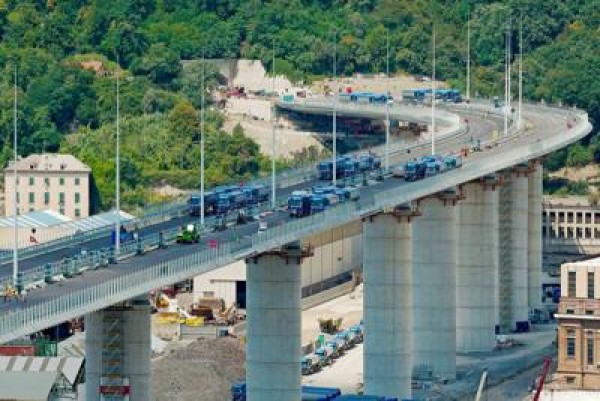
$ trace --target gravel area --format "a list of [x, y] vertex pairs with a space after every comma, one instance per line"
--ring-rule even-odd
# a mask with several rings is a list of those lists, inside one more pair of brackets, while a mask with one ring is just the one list
[[230, 388], [232, 383], [244, 379], [245, 373], [245, 354], [244, 347], [237, 338], [228, 338], [203, 339], [201, 338], [184, 347], [168, 351], [166, 355], [154, 361], [152, 368], [152, 388], [155, 401], [223, 401], [230, 399]]

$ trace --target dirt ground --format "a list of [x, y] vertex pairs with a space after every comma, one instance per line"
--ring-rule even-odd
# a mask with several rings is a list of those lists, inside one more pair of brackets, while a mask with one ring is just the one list
[[245, 373], [245, 349], [238, 339], [225, 337], [213, 339], [199, 339], [186, 346], [180, 344], [155, 361], [152, 366], [152, 389], [155, 401], [222, 401], [230, 399], [230, 388], [233, 383], [244, 379]]
[[[413, 76], [393, 76], [388, 79], [384, 76], [375, 76], [365, 77], [357, 76], [355, 77], [349, 77], [339, 78], [337, 82], [338, 87], [342, 89], [349, 87], [355, 92], [367, 91], [374, 92], [385, 92], [389, 91], [395, 98], [400, 98], [402, 90], [426, 88], [431, 88], [431, 82], [416, 81]], [[334, 83], [329, 79], [314, 82], [311, 89], [315, 93], [324, 93], [324, 86], [332, 88]], [[435, 88], [445, 88], [446, 84], [444, 82], [436, 81]]]
[[[245, 135], [252, 139], [259, 144], [261, 153], [270, 155], [272, 151], [272, 127], [270, 122], [262, 120], [257, 120], [239, 115], [228, 114], [224, 126], [225, 132], [232, 132], [235, 125], [239, 123], [244, 130]], [[279, 126], [276, 131], [277, 145], [277, 152], [280, 157], [289, 158], [292, 153], [300, 151], [305, 148], [313, 146], [320, 150], [323, 148], [322, 144], [317, 140], [313, 133], [296, 130], [290, 127], [283, 127]]]

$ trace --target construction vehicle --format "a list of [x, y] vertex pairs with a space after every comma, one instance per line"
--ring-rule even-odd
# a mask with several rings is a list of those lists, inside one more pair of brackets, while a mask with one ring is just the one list
[[307, 375], [318, 372], [322, 367], [321, 362], [321, 358], [314, 354], [310, 354], [302, 357], [301, 364], [302, 375]]
[[190, 314], [178, 305], [177, 299], [170, 298], [164, 291], [157, 291], [154, 295], [153, 302], [156, 309], [163, 321], [169, 321], [176, 322], [190, 326], [199, 326], [203, 324], [204, 320], [203, 318], [196, 316]]
[[185, 244], [194, 243], [199, 243], [200, 235], [197, 229], [195, 224], [189, 224], [185, 227], [182, 227], [182, 230], [177, 234], [176, 241], [178, 243], [187, 243]]
[[216, 324], [222, 326], [229, 326], [235, 324], [237, 312], [235, 306], [233, 304], [223, 311], [217, 311], [215, 314]]

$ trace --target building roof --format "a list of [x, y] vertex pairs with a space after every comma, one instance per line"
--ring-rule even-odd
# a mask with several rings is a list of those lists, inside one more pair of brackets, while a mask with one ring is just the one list
[[57, 372], [31, 372], [9, 371], [7, 372], [0, 372], [0, 400], [29, 401], [47, 401], [52, 388], [56, 382]]
[[[17, 226], [21, 228], [35, 228], [56, 226], [63, 223], [71, 221], [71, 219], [59, 213], [48, 209], [48, 210], [35, 211], [22, 214], [17, 216]], [[14, 217], [5, 217], [0, 219], [0, 228], [5, 227], [14, 227]]]
[[59, 374], [71, 385], [75, 385], [78, 377], [83, 365], [84, 357], [42, 357], [20, 356], [0, 356], [0, 377], [6, 373], [19, 372], [29, 373], [46, 372], [53, 372], [55, 381]]
[[[83, 232], [115, 224], [117, 220], [115, 210], [95, 215], [85, 218], [66, 222], [61, 224], [59, 228], [74, 228]], [[135, 217], [121, 210], [119, 214], [120, 218], [120, 222], [124, 223], [135, 218]]]
[[575, 267], [590, 267], [588, 266], [596, 267], [600, 266], [600, 257], [596, 257], [585, 260], [572, 262], [563, 263], [563, 265]]
[[[72, 155], [68, 154], [57, 154], [45, 153], [43, 154], [32, 154], [25, 158], [22, 158], [17, 161], [17, 168], [18, 172], [84, 172], [90, 173], [91, 169]], [[14, 161], [10, 161], [8, 166], [4, 170], [6, 174], [14, 170]]]
[[[61, 229], [66, 229], [73, 228], [83, 232], [107, 226], [116, 222], [116, 215], [114, 211], [110, 211], [85, 218], [77, 220], [73, 220], [59, 213], [49, 210], [35, 211], [17, 216], [17, 225], [21, 228], [42, 228], [53, 227]], [[0, 218], [0, 228], [14, 226], [14, 217]], [[134, 219], [134, 216], [122, 211], [120, 213], [120, 220], [124, 222]]]

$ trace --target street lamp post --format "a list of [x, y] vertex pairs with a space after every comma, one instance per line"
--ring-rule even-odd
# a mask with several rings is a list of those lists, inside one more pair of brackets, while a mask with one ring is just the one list
[[470, 7], [467, 14], [468, 15], [467, 24], [467, 60], [466, 83], [466, 94], [467, 102], [471, 101], [470, 100], [471, 75], [471, 44], [470, 11]]
[[337, 82], [337, 35], [334, 29], [333, 42], [334, 46], [333, 59], [333, 92], [334, 90], [333, 99], [332, 121], [333, 125], [333, 136], [332, 177], [332, 182], [334, 186], [337, 184], [337, 106], [338, 92], [339, 90]]
[[204, 226], [205, 216], [205, 176], [204, 178], [205, 172], [204, 135], [204, 119], [205, 97], [205, 55], [203, 49], [202, 60], [201, 89], [201, 100], [200, 123], [200, 164], [201, 162], [200, 177], [201, 180], [200, 185], [200, 222], [201, 226]]
[[522, 113], [523, 91], [523, 86], [522, 88], [523, 80], [523, 29], [522, 18], [520, 18], [519, 41], [519, 92], [518, 115], [518, 128], [522, 128]]
[[115, 164], [116, 168], [115, 191], [115, 209], [116, 214], [115, 227], [115, 261], [120, 253], [120, 75], [119, 57], [117, 56], [116, 97], [116, 149]]
[[13, 264], [13, 287], [17, 289], [18, 279], [18, 216], [19, 212], [18, 201], [18, 177], [17, 173], [18, 151], [17, 122], [17, 85], [18, 81], [17, 68], [15, 65], [14, 80], [14, 94], [13, 119], [14, 163], [13, 167], [14, 183], [14, 231]]
[[[389, 153], [390, 131], [390, 107], [389, 100], [390, 99], [386, 98], [386, 110], [385, 133], [386, 137], [385, 142], [385, 171], [388, 172], [389, 170]], [[389, 88], [390, 81], [389, 60], [390, 44], [389, 31], [388, 29], [386, 40], [387, 38], [386, 47], [386, 79], [387, 95], [390, 96], [390, 86]]]
[[436, 127], [435, 122], [435, 98], [436, 100], [435, 91], [436, 69], [436, 29], [435, 22], [434, 20], [432, 31], [432, 69], [431, 92], [432, 90], [431, 99], [431, 151], [433, 156], [435, 153], [435, 131]]
[[[276, 123], [275, 118], [276, 108], [275, 103], [272, 104], [271, 115], [272, 142], [271, 181], [271, 185], [272, 189], [271, 198], [272, 198], [271, 203], [272, 209], [275, 210], [277, 204], [276, 199]], [[272, 93], [275, 93], [275, 39], [273, 39], [272, 46]]]

